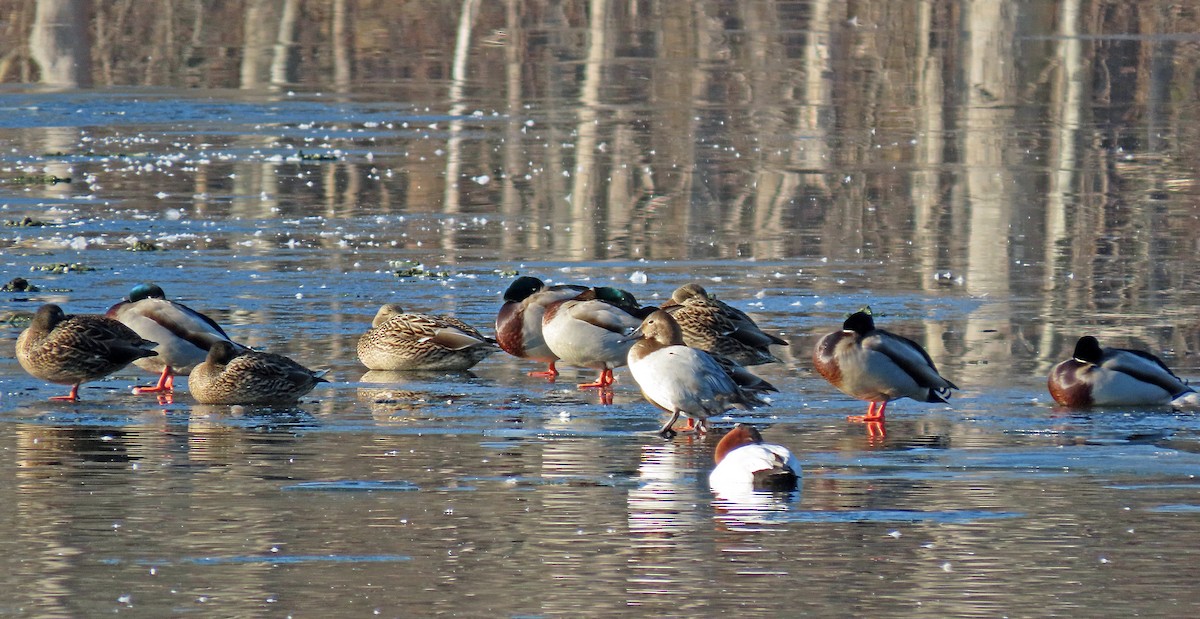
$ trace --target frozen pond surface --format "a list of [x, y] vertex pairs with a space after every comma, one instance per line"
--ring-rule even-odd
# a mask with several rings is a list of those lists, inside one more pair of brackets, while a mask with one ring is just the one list
[[[175, 3], [163, 15], [131, 17], [102, 2], [82, 22], [92, 35], [84, 79], [37, 68], [35, 60], [80, 50], [33, 50], [0, 67], [0, 218], [10, 223], [0, 236], [0, 280], [27, 277], [40, 292], [1, 293], [0, 436], [0, 512], [11, 529], [0, 543], [0, 616], [70, 617], [133, 613], [139, 616], [717, 616], [1193, 616], [1200, 612], [1200, 418], [1177, 410], [1062, 410], [1051, 405], [1045, 376], [1083, 334], [1161, 355], [1182, 377], [1200, 378], [1196, 66], [1200, 16], [1167, 2], [875, 2], [719, 3], [467, 3], [403, 3], [408, 9], [297, 2], [213, 9]], [[594, 374], [568, 368], [556, 383], [525, 375], [538, 366], [500, 354], [463, 373], [367, 373], [354, 350], [380, 303], [456, 316], [490, 334], [502, 292], [518, 273], [556, 282], [619, 285], [652, 305], [694, 280], [790, 342], [756, 372], [780, 388], [769, 407], [712, 420], [720, 428], [751, 421], [803, 462], [801, 492], [734, 502], [714, 497], [707, 484], [715, 439], [656, 437], [663, 418], [619, 369], [612, 404], [574, 386]], [[132, 367], [82, 389], [79, 403], [47, 402], [66, 389], [28, 377], [12, 356], [22, 313], [52, 301], [75, 313], [101, 313], [143, 280], [217, 319], [236, 340], [330, 370], [332, 381], [287, 410], [196, 405], [182, 380], [170, 402], [128, 392], [154, 378]], [[881, 326], [921, 342], [959, 390], [948, 405], [893, 402], [883, 438], [845, 420], [865, 409], [815, 375], [810, 356], [816, 340], [868, 303]], [[0, 29], [31, 49], [46, 21], [23, 3], [0, 3], [16, 19]], [[62, 262], [91, 268], [63, 273], [39, 270]], [[45, 12], [77, 3], [36, 2]]]

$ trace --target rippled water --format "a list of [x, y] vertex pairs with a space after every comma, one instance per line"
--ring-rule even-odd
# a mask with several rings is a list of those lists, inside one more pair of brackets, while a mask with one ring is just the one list
[[[47, 225], [3, 228], [0, 279], [27, 277], [41, 292], [0, 294], [0, 341], [0, 504], [11, 529], [0, 544], [0, 615], [48, 617], [137, 615], [652, 616], [1193, 616], [1197, 609], [1200, 424], [1192, 414], [1163, 410], [1066, 411], [1051, 407], [1044, 376], [1084, 332], [1161, 355], [1181, 376], [1198, 377], [1196, 74], [1196, 12], [1173, 2], [563, 2], [361, 4], [338, 2], [165, 3], [161, 14], [133, 15], [121, 3], [1, 2], [0, 36], [21, 49], [0, 63], [0, 220]], [[620, 369], [612, 405], [574, 387], [592, 373], [568, 369], [555, 384], [524, 375], [533, 365], [497, 354], [467, 373], [367, 373], [354, 347], [380, 303], [457, 316], [490, 332], [502, 291], [518, 272], [558, 282], [613, 283], [654, 304], [695, 280], [790, 342], [755, 371], [780, 388], [770, 407], [715, 420], [719, 428], [747, 420], [796, 452], [804, 468], [801, 491], [734, 501], [712, 496], [707, 484], [714, 440], [655, 436], [663, 419]], [[329, 370], [332, 380], [290, 410], [195, 405], [183, 384], [171, 402], [128, 393], [153, 378], [132, 367], [84, 388], [77, 404], [46, 401], [66, 390], [28, 377], [11, 356], [23, 313], [53, 300], [72, 312], [101, 312], [143, 280], [215, 318], [238, 340]], [[884, 327], [920, 341], [960, 390], [948, 405], [894, 402], [883, 438], [845, 421], [864, 408], [815, 376], [809, 358], [816, 339], [868, 302]], [[43, 32], [75, 25], [89, 36], [47, 44]], [[72, 262], [95, 269], [57, 274], [38, 268]]]

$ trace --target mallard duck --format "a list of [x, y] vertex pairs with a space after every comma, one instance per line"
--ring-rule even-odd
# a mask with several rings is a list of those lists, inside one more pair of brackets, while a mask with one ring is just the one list
[[610, 287], [599, 287], [586, 290], [573, 298], [550, 303], [545, 310], [542, 329], [545, 342], [555, 356], [570, 365], [601, 370], [601, 375], [594, 382], [579, 384], [578, 388], [608, 388], [614, 381], [612, 369], [626, 365], [628, 352], [635, 344], [626, 335], [638, 327], [647, 308], [641, 308], [631, 293]]
[[672, 415], [659, 432], [665, 439], [675, 436], [672, 426], [681, 414], [695, 421], [700, 433], [707, 432], [706, 421], [708, 417], [734, 408], [746, 410], [767, 403], [758, 396], [767, 391], [777, 391], [774, 387], [736, 363], [684, 345], [681, 327], [670, 314], [662, 310], [656, 310], [648, 316], [629, 337], [635, 342], [627, 355], [630, 371], [646, 399]]
[[326, 371], [312, 371], [282, 355], [253, 351], [238, 351], [231, 342], [217, 341], [209, 350], [205, 361], [195, 367], [189, 378], [189, 391], [200, 404], [290, 404], [307, 394], [320, 382], [327, 382], [323, 377]]
[[872, 315], [867, 311], [859, 311], [848, 317], [843, 324], [843, 329], [829, 334], [820, 339], [814, 351], [813, 362], [820, 375], [847, 395], [870, 402], [866, 416], [850, 416], [850, 421], [883, 422], [887, 402], [906, 397], [925, 402], [945, 402], [956, 385], [940, 375], [934, 363], [924, 349], [914, 341], [875, 327]]
[[1196, 408], [1200, 403], [1200, 394], [1172, 372], [1160, 358], [1148, 352], [1115, 348], [1102, 348], [1094, 336], [1083, 336], [1077, 341], [1072, 358], [1057, 364], [1049, 374], [1048, 385], [1051, 396], [1061, 406], [1080, 408], [1092, 406], [1154, 406], [1170, 404], [1182, 408]]
[[801, 473], [799, 461], [786, 447], [775, 444], [765, 443], [759, 431], [751, 425], [739, 423], [721, 438], [714, 451], [715, 467], [709, 475], [710, 488], [722, 494], [737, 494], [739, 490], [791, 491], [796, 489]]
[[[155, 349], [157, 356], [140, 359], [134, 362], [138, 367], [160, 375], [156, 385], [135, 387], [134, 393], [172, 392], [175, 375], [188, 375], [196, 365], [204, 361], [212, 344], [218, 341], [232, 342], [224, 330], [211, 318], [180, 303], [166, 299], [163, 288], [151, 283], [141, 283], [134, 287], [127, 298], [108, 309], [105, 315], [121, 322], [143, 337], [159, 343]], [[233, 343], [236, 350], [248, 350], [244, 345]]]
[[677, 288], [669, 301], [663, 304], [662, 308], [670, 313], [679, 324], [683, 332], [684, 342], [689, 346], [726, 357], [742, 365], [755, 365], [780, 361], [770, 352], [769, 345], [789, 345], [785, 340], [762, 331], [747, 314], [713, 297], [700, 284], [690, 283]]
[[38, 309], [30, 325], [19, 335], [16, 346], [17, 359], [22, 367], [30, 374], [42, 380], [72, 386], [70, 394], [50, 399], [73, 401], [78, 400], [78, 390], [81, 383], [100, 379], [125, 367], [136, 360], [157, 355], [153, 349], [155, 342], [144, 339], [132, 330], [116, 320], [100, 315], [66, 315], [57, 304], [45, 304]]
[[371, 327], [358, 340], [357, 350], [360, 361], [370, 370], [411, 370], [456, 371], [467, 370], [489, 355], [499, 350], [494, 341], [454, 317], [404, 312], [399, 304], [385, 304], [378, 310]]
[[546, 286], [542, 280], [528, 276], [522, 276], [515, 280], [504, 293], [504, 303], [498, 312], [495, 325], [497, 342], [504, 351], [516, 357], [547, 363], [547, 369], [543, 371], [528, 372], [530, 376], [556, 377], [559, 373], [554, 365], [558, 358], [546, 344], [542, 332], [542, 320], [546, 307], [554, 302], [575, 298], [588, 287], [575, 285]]

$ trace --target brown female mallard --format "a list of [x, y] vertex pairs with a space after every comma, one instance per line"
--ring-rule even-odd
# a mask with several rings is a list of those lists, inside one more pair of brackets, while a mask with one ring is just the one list
[[680, 324], [685, 343], [689, 346], [726, 357], [742, 365], [756, 365], [780, 361], [770, 352], [769, 345], [788, 345], [785, 340], [763, 332], [753, 320], [743, 312], [711, 296], [700, 284], [691, 283], [678, 288], [673, 292], [671, 300], [661, 306]]
[[72, 386], [70, 394], [50, 399], [73, 401], [78, 400], [78, 390], [81, 383], [100, 379], [125, 367], [136, 360], [157, 355], [152, 349], [157, 344], [142, 338], [135, 332], [116, 320], [98, 315], [66, 315], [58, 305], [46, 304], [38, 309], [29, 327], [19, 335], [16, 346], [16, 352], [19, 363], [28, 373], [42, 380]]
[[309, 392], [320, 382], [327, 382], [323, 377], [326, 371], [312, 371], [285, 356], [263, 352], [238, 350], [231, 342], [217, 341], [210, 347], [205, 361], [194, 368], [188, 378], [189, 390], [196, 401], [203, 404], [292, 404]]
[[359, 359], [369, 370], [405, 370], [458, 371], [467, 370], [489, 355], [500, 350], [493, 341], [472, 327], [453, 317], [404, 312], [398, 304], [385, 304], [378, 311], [369, 330], [360, 337], [357, 347]]

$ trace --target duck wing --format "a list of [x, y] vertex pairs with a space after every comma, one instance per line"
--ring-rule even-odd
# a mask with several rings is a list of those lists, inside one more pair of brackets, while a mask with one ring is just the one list
[[1171, 371], [1160, 358], [1150, 353], [1142, 351], [1126, 349], [1105, 349], [1103, 358], [1100, 365], [1105, 368], [1127, 374], [1141, 381], [1158, 386], [1170, 393], [1175, 397], [1192, 390], [1190, 386]]
[[862, 347], [883, 354], [915, 380], [921, 387], [931, 389], [944, 397], [952, 389], [959, 389], [956, 385], [940, 375], [933, 361], [922, 347], [914, 341], [881, 329], [876, 329], [862, 338]]

